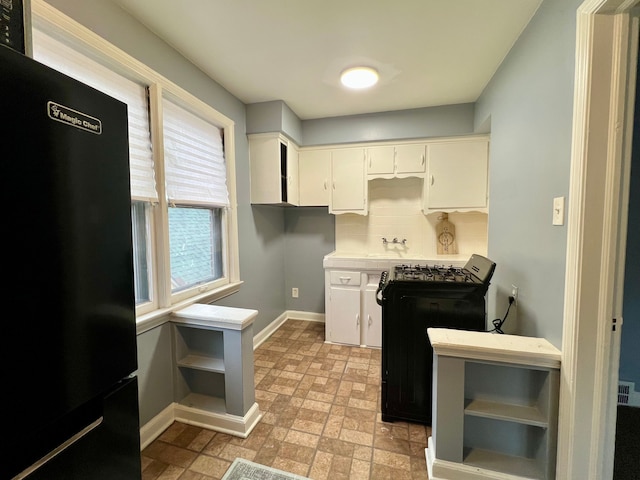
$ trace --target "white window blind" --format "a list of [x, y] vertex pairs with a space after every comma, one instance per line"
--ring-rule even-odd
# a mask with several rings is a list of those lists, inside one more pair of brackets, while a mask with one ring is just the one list
[[33, 50], [35, 59], [71, 77], [95, 88], [127, 104], [128, 108], [128, 123], [131, 196], [133, 200], [156, 202], [158, 198], [156, 188], [154, 166], [151, 144], [147, 94], [146, 87], [126, 78], [91, 58], [41, 31], [33, 29]]
[[226, 169], [222, 139], [222, 130], [172, 102], [164, 98], [163, 103], [163, 124], [167, 196], [170, 203], [174, 205], [180, 204], [201, 205], [225, 207], [230, 205], [226, 181]]

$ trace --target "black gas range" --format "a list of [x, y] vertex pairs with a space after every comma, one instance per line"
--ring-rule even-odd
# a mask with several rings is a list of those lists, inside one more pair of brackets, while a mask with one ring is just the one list
[[431, 424], [431, 400], [433, 351], [426, 330], [431, 327], [486, 331], [486, 311], [485, 296], [496, 264], [484, 256], [473, 254], [463, 267], [439, 265], [410, 265], [400, 264], [382, 274], [376, 297], [382, 308], [382, 397], [381, 408], [383, 421], [410, 421]]
[[390, 283], [401, 282], [428, 282], [434, 285], [442, 283], [464, 284], [468, 287], [478, 287], [486, 291], [496, 266], [494, 262], [480, 255], [473, 254], [463, 267], [441, 265], [399, 264], [382, 274], [378, 291], [379, 305], [382, 300], [379, 295]]

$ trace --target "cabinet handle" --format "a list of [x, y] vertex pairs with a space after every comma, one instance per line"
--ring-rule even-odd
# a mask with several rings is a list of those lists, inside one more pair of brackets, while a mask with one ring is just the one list
[[339, 277], [339, 278], [341, 282], [345, 282], [345, 281], [347, 282], [351, 280], [351, 277], [349, 276], [346, 277], [343, 276]]
[[434, 185], [434, 175], [430, 175], [430, 184], [433, 185]]
[[333, 190], [335, 190], [335, 180], [334, 182], [333, 180], [332, 185]]
[[327, 184], [327, 180], [325, 179], [323, 183], [324, 190], [327, 190], [328, 185]]
[[368, 325], [371, 326], [372, 324], [372, 319], [370, 314], [367, 315], [368, 319]]
[[422, 154], [421, 157], [421, 165], [424, 165], [425, 163], [425, 154]]
[[368, 164], [369, 168], [370, 169], [372, 165], [372, 160], [370, 154], [369, 156], [369, 160]]
[[358, 313], [356, 316], [356, 323], [358, 327], [360, 324], [360, 316]]

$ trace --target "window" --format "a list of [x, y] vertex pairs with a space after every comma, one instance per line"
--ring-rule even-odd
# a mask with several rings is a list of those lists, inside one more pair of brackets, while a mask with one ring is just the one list
[[170, 259], [171, 267], [171, 280], [172, 292], [178, 292], [191, 287], [219, 279], [223, 276], [221, 221], [221, 208], [198, 208], [183, 206], [177, 206], [169, 208]]
[[128, 104], [129, 122], [132, 235], [136, 311], [139, 324], [163, 318], [171, 310], [197, 301], [208, 302], [237, 291], [240, 286], [235, 199], [234, 127], [233, 121], [45, 3], [37, 1], [32, 3], [34, 58]]
[[152, 301], [152, 296], [151, 289], [152, 285], [150, 276], [151, 274], [151, 262], [149, 257], [151, 250], [149, 246], [148, 219], [147, 212], [148, 204], [144, 202], [134, 201], [131, 208], [134, 274], [135, 298], [136, 305], [140, 305]]
[[210, 282], [214, 282], [224, 277], [225, 268], [222, 239], [222, 226], [225, 209], [229, 207], [229, 197], [226, 182], [226, 170], [222, 137], [222, 131], [206, 120], [191, 112], [169, 99], [163, 99], [163, 127], [166, 192], [168, 202], [171, 290], [172, 294]]

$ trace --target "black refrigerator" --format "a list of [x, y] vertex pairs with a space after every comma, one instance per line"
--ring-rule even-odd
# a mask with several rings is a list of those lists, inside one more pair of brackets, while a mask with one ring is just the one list
[[22, 54], [0, 44], [0, 150], [4, 252], [3, 299], [6, 306], [2, 329], [3, 436], [5, 440], [0, 465], [0, 479], [141, 479], [135, 316], [127, 122], [127, 105], [51, 69]]

